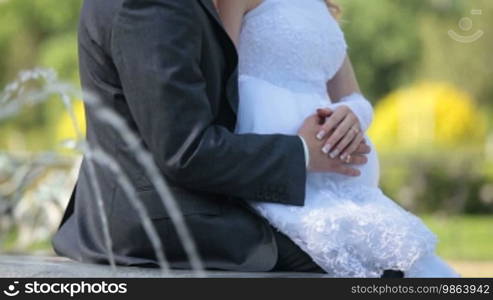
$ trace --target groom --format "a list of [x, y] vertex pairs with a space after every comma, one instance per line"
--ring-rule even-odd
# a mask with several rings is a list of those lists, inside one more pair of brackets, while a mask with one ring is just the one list
[[[237, 75], [237, 52], [223, 28], [211, 0], [86, 0], [82, 8], [79, 36], [80, 72], [83, 89], [97, 95], [107, 107], [120, 115], [154, 157], [155, 162], [169, 184], [187, 223], [206, 268], [245, 271], [292, 271], [323, 272], [304, 252], [285, 236], [275, 230], [249, 207], [246, 201], [259, 201], [299, 206], [304, 204], [306, 171], [331, 172], [354, 176], [356, 171], [342, 161], [331, 159], [321, 151], [324, 142], [316, 139], [319, 117], [315, 115], [307, 119], [297, 136], [273, 135], [237, 135], [233, 134], [238, 104]], [[157, 260], [139, 218], [113, 174], [107, 168], [97, 165], [92, 170], [84, 159], [76, 187], [53, 244], [56, 253], [76, 260], [97, 263], [108, 263], [102, 228], [91, 179], [95, 179], [100, 186], [117, 264], [126, 265], [157, 266]], [[97, 117], [93, 107], [86, 107], [88, 142], [101, 148], [118, 162], [137, 188], [139, 199], [146, 208], [166, 250], [166, 256], [173, 268], [191, 268], [185, 252], [169, 217], [148, 177], [118, 133]], [[369, 148], [363, 143], [351, 160], [353, 164], [364, 163]]]

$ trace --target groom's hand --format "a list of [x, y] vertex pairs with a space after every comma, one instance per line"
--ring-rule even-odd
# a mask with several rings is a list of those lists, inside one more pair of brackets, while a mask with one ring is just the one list
[[366, 163], [367, 161], [366, 155], [371, 151], [367, 144], [362, 143], [351, 157], [350, 161], [346, 162], [341, 161], [339, 158], [332, 159], [321, 150], [326, 140], [317, 140], [316, 135], [320, 128], [320, 120], [319, 115], [315, 114], [306, 119], [298, 133], [303, 138], [307, 145], [309, 152], [309, 163], [308, 170], [314, 172], [331, 172], [349, 176], [359, 176], [361, 171], [349, 165], [361, 165]]

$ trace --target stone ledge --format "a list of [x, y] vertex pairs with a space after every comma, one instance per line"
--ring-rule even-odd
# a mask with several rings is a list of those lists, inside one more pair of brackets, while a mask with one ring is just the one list
[[[19, 278], [25, 277], [44, 278], [59, 278], [63, 277], [80, 278], [98, 277], [107, 278], [127, 278], [131, 277], [140, 278], [194, 278], [192, 271], [178, 270], [173, 270], [172, 273], [163, 275], [158, 269], [152, 268], [126, 267], [118, 267], [113, 272], [109, 266], [101, 265], [80, 263], [63, 257], [0, 255], [0, 277]], [[237, 272], [215, 271], [207, 271], [206, 276], [212, 278], [320, 278], [327, 277], [322, 274], [306, 273], [283, 273], [279, 272], [263, 273]]]

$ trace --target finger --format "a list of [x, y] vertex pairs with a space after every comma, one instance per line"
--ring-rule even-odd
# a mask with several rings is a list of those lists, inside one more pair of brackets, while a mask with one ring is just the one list
[[320, 117], [324, 117], [326, 118], [330, 116], [333, 112], [334, 111], [327, 108], [320, 108], [318, 109], [317, 110], [317, 115]]
[[340, 155], [340, 159], [344, 161], [345, 155], [345, 151], [358, 136], [359, 132], [353, 125], [337, 144], [334, 151], [338, 153], [343, 153]]
[[340, 159], [344, 161], [347, 156], [352, 154], [355, 153], [355, 152], [364, 139], [364, 136], [362, 132], [359, 132], [354, 138], [350, 144], [342, 151], [342, 156], [341, 154]]
[[347, 110], [342, 107], [341, 107], [335, 111], [331, 114], [329, 118], [326, 119], [325, 123], [317, 134], [317, 139], [320, 140], [324, 139], [327, 135], [330, 132], [342, 121], [343, 121], [347, 114]]
[[317, 115], [319, 119], [318, 124], [319, 125], [323, 125], [328, 117], [333, 113], [333, 111], [329, 109], [317, 109]]
[[349, 130], [354, 124], [352, 117], [349, 114], [337, 127], [335, 131], [331, 134], [322, 150], [326, 154], [330, 152], [330, 158], [335, 158], [339, 156], [340, 150], [333, 147], [348, 133]]
[[368, 160], [367, 156], [363, 155], [350, 155], [349, 164], [358, 165], [363, 165], [367, 163], [368, 161]]
[[360, 143], [360, 144], [354, 152], [353, 154], [369, 154], [371, 151], [371, 147], [369, 145], [362, 143]]
[[361, 174], [359, 170], [350, 166], [341, 164], [334, 168], [333, 172], [343, 175], [355, 177], [360, 175]]

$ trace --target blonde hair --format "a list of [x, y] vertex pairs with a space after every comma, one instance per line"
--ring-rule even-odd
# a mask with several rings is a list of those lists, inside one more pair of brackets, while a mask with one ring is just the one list
[[325, 1], [331, 12], [334, 16], [334, 17], [338, 19], [340, 18], [342, 14], [342, 10], [341, 10], [340, 6], [334, 3], [333, 0], [325, 0]]

